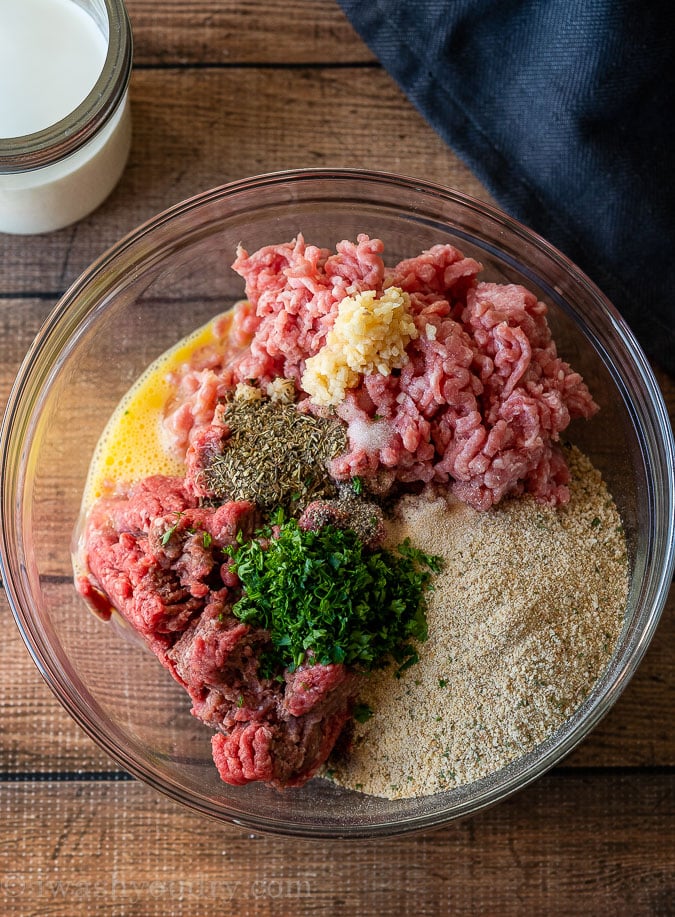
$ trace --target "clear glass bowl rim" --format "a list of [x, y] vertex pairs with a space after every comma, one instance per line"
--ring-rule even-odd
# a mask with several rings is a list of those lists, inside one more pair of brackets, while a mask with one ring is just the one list
[[[455, 190], [397, 174], [360, 169], [325, 169], [287, 170], [245, 178], [202, 192], [165, 210], [132, 231], [105, 252], [71, 285], [43, 324], [23, 362], [10, 393], [0, 431], [0, 478], [2, 482], [2, 537], [0, 541], [0, 570], [12, 612], [26, 646], [47, 684], [66, 710], [87, 734], [127, 771], [166, 795], [203, 814], [263, 832], [318, 838], [387, 836], [432, 829], [454, 819], [479, 812], [522, 789], [560, 761], [590, 732], [616, 701], [637, 668], [651, 640], [670, 589], [675, 561], [675, 445], [666, 406], [648, 361], [623, 318], [590, 279], [548, 242], [497, 208]], [[658, 485], [655, 489], [660, 509], [654, 545], [658, 555], [651, 571], [650, 603], [638, 641], [628, 648], [618, 663], [619, 672], [597, 703], [580, 718], [575, 714], [560, 742], [525, 757], [524, 767], [507, 767], [508, 778], [477, 793], [469, 802], [400, 821], [361, 825], [331, 825], [323, 826], [284, 824], [260, 816], [248, 817], [204, 797], [198, 798], [174, 781], [131, 758], [124, 749], [97, 730], [86, 703], [73, 691], [54, 662], [41, 632], [33, 624], [15, 541], [21, 537], [14, 522], [23, 480], [20, 461], [32, 415], [44, 387], [48, 385], [59, 354], [87, 316], [114, 285], [114, 279], [148, 258], [163, 242], [163, 230], [178, 217], [252, 190], [294, 184], [300, 187], [328, 181], [348, 184], [365, 183], [437, 198], [474, 212], [534, 246], [573, 279], [607, 315], [623, 353], [621, 368], [642, 384], [642, 399], [635, 407], [643, 426], [647, 454], [658, 457]]]

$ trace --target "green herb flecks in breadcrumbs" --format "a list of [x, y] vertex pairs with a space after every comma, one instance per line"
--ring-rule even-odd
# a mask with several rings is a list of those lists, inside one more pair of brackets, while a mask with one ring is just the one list
[[227, 405], [223, 418], [231, 433], [224, 441], [222, 452], [216, 455], [202, 473], [202, 480], [208, 491], [220, 499], [249, 500], [257, 503], [261, 510], [268, 511], [279, 505], [297, 508], [316, 498], [334, 496], [336, 491], [327, 469], [328, 463], [347, 448], [345, 427], [337, 420], [300, 413], [294, 405], [259, 399], [255, 400], [234, 400]]
[[243, 597], [233, 606], [233, 613], [242, 621], [269, 631], [273, 647], [274, 663], [292, 671], [304, 662], [339, 663], [364, 671], [383, 666], [393, 658], [401, 670], [416, 661], [417, 655], [413, 641], [424, 641], [427, 636], [425, 592], [431, 588], [432, 573], [440, 570], [440, 558], [425, 554], [405, 542], [394, 549], [366, 550], [355, 532], [327, 526], [316, 531], [302, 531], [295, 520], [290, 519], [273, 528], [265, 527], [249, 542], [226, 549], [243, 588]]

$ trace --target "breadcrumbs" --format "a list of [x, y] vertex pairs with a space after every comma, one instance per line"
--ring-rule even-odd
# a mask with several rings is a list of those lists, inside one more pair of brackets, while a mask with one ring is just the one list
[[572, 474], [570, 503], [558, 508], [541, 505], [529, 497], [504, 501], [501, 505], [481, 514], [464, 504], [434, 496], [401, 498], [387, 536], [393, 544], [409, 537], [417, 547], [445, 558], [428, 603], [429, 640], [420, 647], [420, 661], [396, 679], [389, 670], [368, 678], [360, 699], [374, 710], [371, 719], [355, 728], [353, 749], [347, 758], [331, 763], [330, 776], [340, 784], [373, 795], [394, 798], [419, 797], [478, 780], [534, 749], [576, 711], [608, 663], [622, 627], [628, 590], [627, 548], [619, 514], [598, 472], [576, 448], [567, 456]]
[[346, 390], [354, 387], [359, 383], [361, 374], [379, 373], [386, 376], [395, 368], [401, 368], [408, 360], [405, 348], [412, 339], [417, 338], [418, 333], [409, 311], [410, 301], [409, 295], [397, 287], [388, 287], [378, 299], [374, 290], [346, 297], [340, 302], [334, 325], [327, 335], [325, 344], [316, 355], [307, 359], [301, 385], [316, 405], [336, 405], [344, 400]]

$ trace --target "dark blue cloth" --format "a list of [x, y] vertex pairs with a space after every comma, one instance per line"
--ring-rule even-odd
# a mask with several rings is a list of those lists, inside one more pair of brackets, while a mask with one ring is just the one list
[[673, 73], [675, 45], [671, 2], [643, 0], [338, 0], [355, 28], [424, 117], [477, 175], [502, 207], [562, 250], [591, 277], [626, 318], [647, 353], [671, 373], [675, 373], [675, 99]]

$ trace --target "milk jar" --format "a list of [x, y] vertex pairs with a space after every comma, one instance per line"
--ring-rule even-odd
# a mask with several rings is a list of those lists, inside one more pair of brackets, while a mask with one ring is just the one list
[[132, 60], [132, 35], [123, 0], [0, 0], [0, 233], [38, 233], [54, 230], [75, 222], [94, 210], [110, 193], [121, 176], [128, 156], [131, 138], [131, 123], [127, 92]]

